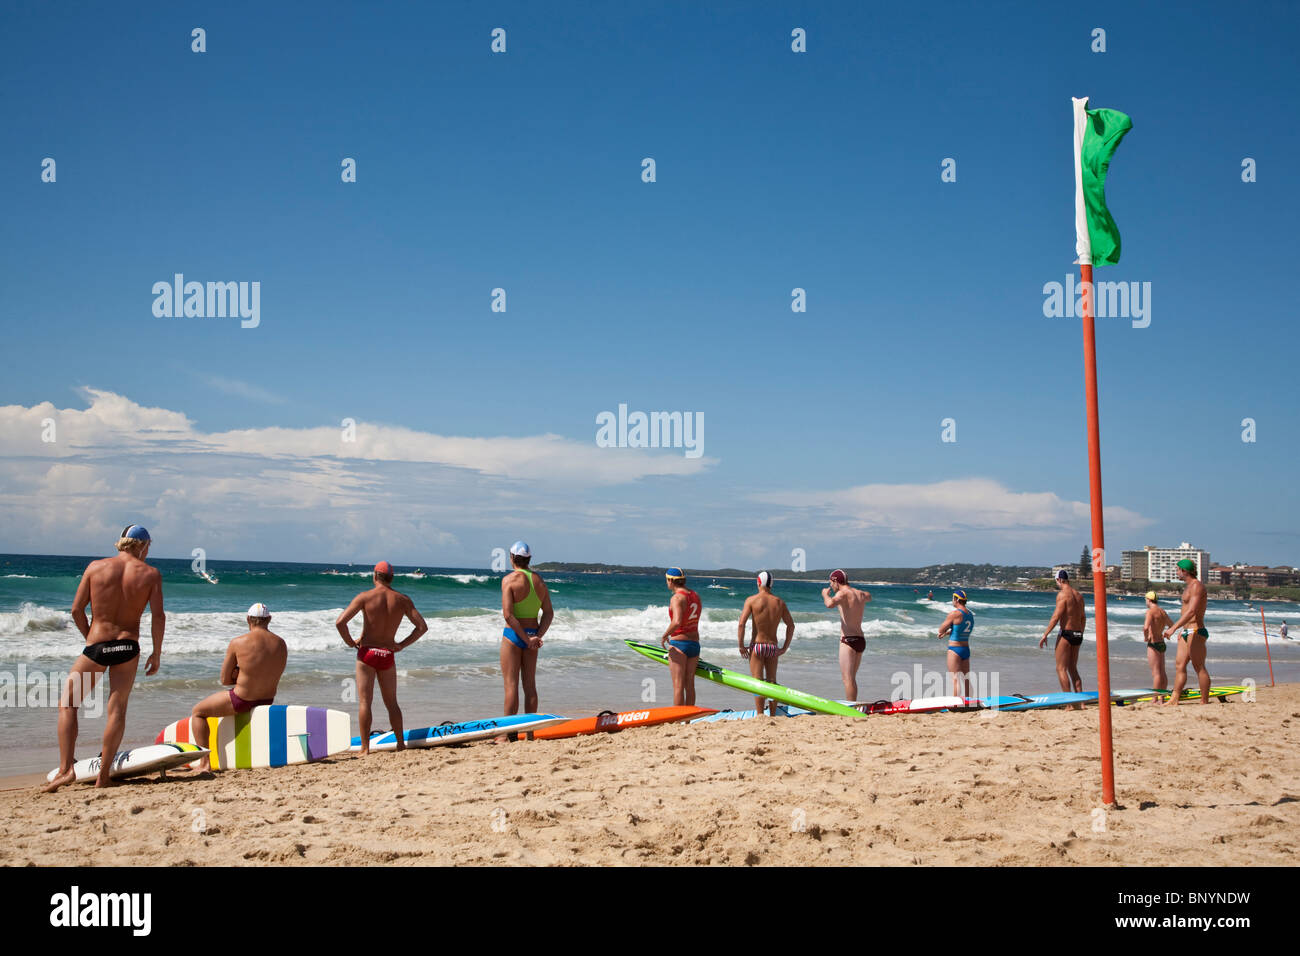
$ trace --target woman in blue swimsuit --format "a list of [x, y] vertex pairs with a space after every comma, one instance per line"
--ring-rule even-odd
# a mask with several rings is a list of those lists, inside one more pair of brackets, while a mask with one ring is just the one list
[[957, 588], [953, 593], [952, 601], [953, 609], [945, 620], [938, 633], [941, 638], [948, 638], [947, 667], [952, 679], [953, 695], [964, 698], [969, 696], [969, 684], [970, 656], [969, 641], [974, 623], [973, 613], [966, 608], [967, 596], [963, 589]]

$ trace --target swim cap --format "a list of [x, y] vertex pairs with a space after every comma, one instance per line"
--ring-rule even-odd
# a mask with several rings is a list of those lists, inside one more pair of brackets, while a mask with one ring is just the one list
[[386, 561], [381, 561], [374, 566], [374, 573], [389, 576], [393, 576], [393, 570], [391, 564]]
[[151, 541], [150, 535], [143, 526], [135, 525], [130, 525], [122, 530], [120, 538], [129, 538], [147, 542]]
[[830, 581], [843, 585], [847, 585], [847, 577], [844, 571], [839, 569], [836, 569], [830, 573]]
[[1145, 596], [1146, 600], [1154, 602], [1157, 601], [1157, 595], [1155, 591], [1152, 590], [1147, 592]]
[[529, 546], [524, 541], [520, 540], [515, 542], [510, 549], [510, 553], [515, 556], [526, 557], [531, 557], [531, 552]]
[[760, 587], [770, 587], [772, 583], [772, 575], [767, 571], [759, 571], [757, 578], [757, 582]]
[[681, 569], [677, 567], [671, 567], [666, 570], [665, 575], [666, 579], [684, 579], [685, 575]]
[[259, 602], [250, 606], [246, 616], [251, 618], [260, 619], [268, 619], [272, 616], [269, 610], [265, 604]]
[[1067, 569], [1062, 569], [1057, 572], [1056, 576], [1056, 580], [1069, 580], [1069, 575]]
[[967, 595], [964, 589], [958, 588], [953, 591], [953, 596], [963, 602], [967, 601]]
[[1194, 574], [1196, 570], [1196, 564], [1190, 559], [1185, 558], [1177, 561], [1177, 567], [1182, 570]]

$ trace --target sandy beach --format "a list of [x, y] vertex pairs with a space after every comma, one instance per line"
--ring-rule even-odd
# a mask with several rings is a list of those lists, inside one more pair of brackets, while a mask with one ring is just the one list
[[81, 784], [44, 796], [28, 780], [8, 779], [0, 796], [0, 863], [7, 865], [109, 865], [181, 866], [268, 864], [640, 865], [1291, 865], [1300, 828], [1300, 758], [1294, 745], [1300, 714], [1300, 684], [1259, 688], [1257, 700], [1164, 708], [1150, 703], [1113, 709], [1119, 809], [1099, 810], [1098, 711], [882, 716], [857, 721], [825, 716], [663, 726], [552, 742], [485, 743], [359, 757], [346, 755], [313, 765], [267, 771], [233, 771], [206, 778], [139, 779], [102, 792]]

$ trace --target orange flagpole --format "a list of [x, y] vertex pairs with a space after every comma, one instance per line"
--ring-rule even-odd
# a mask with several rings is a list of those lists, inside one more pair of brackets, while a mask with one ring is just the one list
[[1268, 635], [1266, 622], [1263, 610], [1261, 606], [1260, 610], [1261, 616], [1261, 620], [1263, 624], [1266, 647], [1266, 653], [1268, 657], [1268, 663], [1270, 674], [1270, 687], [1275, 686], [1273, 675], [1273, 671], [1271, 663], [1271, 652], [1269, 649]]
[[1080, 271], [1084, 292], [1082, 303], [1090, 482], [1094, 603], [1097, 644], [1097, 666], [1103, 801], [1104, 805], [1115, 805], [1114, 768], [1111, 717], [1107, 618], [1106, 611], [1106, 585], [1103, 507], [1101, 476], [1095, 327], [1093, 303], [1092, 264], [1080, 264]]

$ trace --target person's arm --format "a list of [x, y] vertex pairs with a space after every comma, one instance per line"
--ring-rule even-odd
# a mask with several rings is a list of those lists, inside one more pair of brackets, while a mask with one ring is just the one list
[[787, 605], [782, 600], [782, 618], [786, 628], [786, 634], [784, 646], [778, 651], [778, 656], [782, 655], [788, 650], [792, 640], [795, 628], [795, 624]]
[[146, 664], [146, 676], [152, 675], [158, 671], [160, 664], [160, 658], [165, 628], [165, 617], [163, 597], [161, 582], [161, 573], [155, 569], [153, 584], [150, 596], [149, 603], [151, 614], [151, 637], [153, 650]]
[[872, 602], [872, 596], [870, 592], [865, 590], [862, 592], [864, 595], [864, 604]]
[[667, 646], [668, 636], [685, 620], [686, 597], [681, 594], [675, 594], [670, 601], [670, 621], [660, 640], [661, 645]]
[[89, 568], [82, 576], [79, 583], [71, 610], [71, 614], [78, 629], [85, 640], [89, 638], [90, 625], [85, 610], [90, 601]]
[[745, 630], [752, 613], [751, 599], [746, 598], [738, 624], [737, 634], [739, 651], [742, 657], [748, 657], [745, 646]]
[[237, 656], [235, 650], [235, 641], [231, 641], [224, 658], [220, 676], [220, 683], [225, 686], [233, 686], [237, 683], [239, 669], [237, 663]]
[[427, 632], [428, 627], [426, 622], [412, 601], [408, 598], [406, 612], [406, 617], [414, 626], [412, 633], [402, 642], [396, 646], [396, 650], [400, 651], [411, 645]]
[[502, 580], [502, 610], [505, 626], [511, 629], [517, 637], [528, 643], [529, 639], [523, 627], [514, 616], [515, 600], [509, 583], [512, 577], [518, 571], [511, 571]]
[[354, 648], [358, 647], [357, 642], [352, 639], [348, 623], [362, 608], [361, 595], [358, 595], [339, 616], [336, 622], [336, 627], [341, 637], [348, 646]]
[[837, 591], [832, 593], [830, 587], [822, 588], [822, 595], [824, 603], [827, 608], [831, 608], [837, 606], [840, 600], [840, 593]]
[[1063, 591], [1058, 593], [1055, 610], [1053, 615], [1039, 643], [1039, 648], [1043, 647], [1048, 637], [1060, 620], [1064, 612], [1064, 606], [1063, 599], [1065, 595]]
[[540, 576], [534, 573], [534, 586], [541, 602], [542, 613], [538, 621], [537, 634], [530, 638], [525, 635], [525, 639], [535, 648], [541, 648], [543, 638], [554, 618], [554, 612], [548, 589]]

